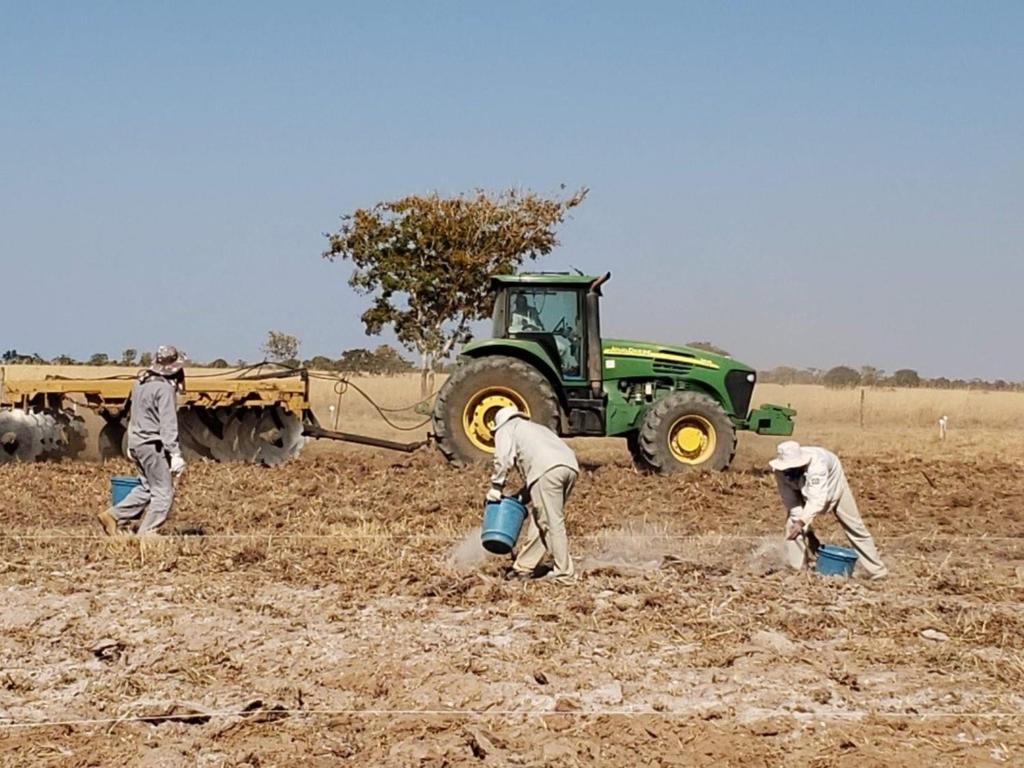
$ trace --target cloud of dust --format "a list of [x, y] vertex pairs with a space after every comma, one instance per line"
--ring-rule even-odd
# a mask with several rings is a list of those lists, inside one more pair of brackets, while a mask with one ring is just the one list
[[581, 571], [609, 568], [634, 571], [640, 570], [645, 571], [660, 569], [664, 556], [672, 552], [672, 540], [667, 538], [667, 531], [662, 527], [646, 523], [615, 530], [600, 535], [597, 540], [597, 554], [582, 558], [580, 565]]
[[786, 568], [785, 549], [785, 542], [779, 537], [767, 537], [754, 547], [748, 558], [747, 566], [755, 573], [768, 573]]
[[481, 544], [481, 528], [477, 526], [468, 532], [461, 541], [454, 545], [449, 552], [448, 560], [458, 571], [467, 571], [479, 568], [486, 561], [488, 554]]

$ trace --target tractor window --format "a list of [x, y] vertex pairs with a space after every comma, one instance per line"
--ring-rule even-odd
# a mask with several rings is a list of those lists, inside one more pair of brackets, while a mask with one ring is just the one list
[[553, 343], [564, 376], [568, 378], [581, 377], [583, 368], [582, 364], [583, 338], [580, 307], [580, 295], [578, 291], [535, 288], [513, 288], [509, 294], [509, 335], [529, 338], [534, 337], [549, 347]]

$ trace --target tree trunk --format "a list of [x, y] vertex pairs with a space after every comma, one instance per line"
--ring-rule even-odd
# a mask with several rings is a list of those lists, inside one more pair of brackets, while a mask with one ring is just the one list
[[421, 366], [420, 397], [425, 398], [430, 394], [433, 382], [433, 373], [432, 368], [433, 356], [430, 352], [421, 351]]

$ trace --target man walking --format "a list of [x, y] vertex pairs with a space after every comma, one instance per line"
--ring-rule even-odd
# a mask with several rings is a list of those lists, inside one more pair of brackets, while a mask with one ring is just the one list
[[768, 463], [774, 471], [779, 493], [788, 513], [785, 548], [787, 564], [793, 569], [803, 569], [807, 563], [809, 550], [813, 555], [819, 547], [819, 542], [810, 526], [818, 515], [834, 511], [851, 545], [859, 554], [859, 561], [871, 579], [882, 579], [888, 575], [888, 570], [881, 560], [872, 537], [863, 522], [840, 461], [834, 453], [820, 447], [800, 446], [796, 441], [785, 441], [778, 446], [778, 456]]
[[531, 504], [531, 511], [524, 543], [507, 574], [508, 578], [531, 579], [545, 554], [551, 554], [555, 568], [544, 577], [559, 585], [575, 584], [577, 580], [573, 562], [569, 552], [564, 510], [578, 476], [579, 468], [574, 452], [550, 429], [532, 422], [515, 407], [500, 408], [495, 417], [495, 445], [494, 470], [486, 497], [488, 501], [500, 501], [509, 471], [516, 466], [524, 480]]
[[171, 346], [161, 346], [156, 353], [153, 364], [141, 374], [132, 391], [130, 420], [128, 434], [128, 451], [141, 473], [141, 482], [118, 505], [96, 514], [106, 535], [117, 535], [119, 527], [141, 516], [137, 532], [139, 536], [156, 533], [169, 516], [174, 494], [173, 477], [181, 474], [185, 467], [178, 440], [177, 405], [177, 392], [184, 387], [184, 371], [177, 348]]

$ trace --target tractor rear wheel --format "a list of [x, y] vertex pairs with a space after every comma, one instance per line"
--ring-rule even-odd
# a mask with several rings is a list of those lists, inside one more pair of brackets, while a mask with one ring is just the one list
[[494, 416], [500, 408], [514, 405], [534, 421], [558, 432], [559, 403], [555, 392], [547, 378], [534, 367], [518, 359], [506, 356], [492, 356], [475, 360], [456, 369], [439, 392], [433, 414], [433, 427], [438, 446], [448, 460], [458, 465], [470, 464], [490, 460], [494, 450], [493, 425]]
[[661, 399], [648, 412], [641, 427], [637, 444], [637, 453], [642, 462], [661, 475], [687, 470], [725, 470], [730, 464], [735, 454], [736, 434], [734, 426], [719, 403], [709, 396], [694, 392], [675, 392]]

